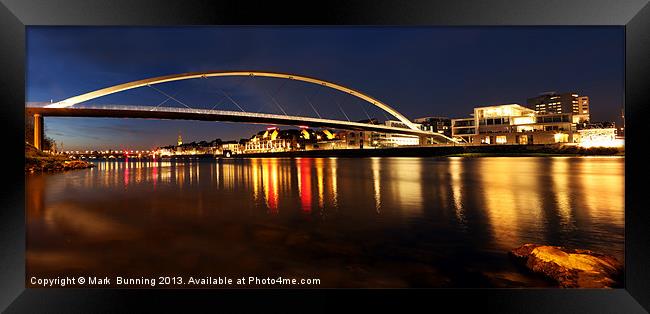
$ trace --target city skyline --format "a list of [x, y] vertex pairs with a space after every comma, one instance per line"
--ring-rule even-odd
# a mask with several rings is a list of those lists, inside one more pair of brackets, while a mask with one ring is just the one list
[[[44, 102], [55, 101], [100, 88], [142, 78], [188, 71], [254, 69], [301, 74], [339, 83], [367, 93], [391, 105], [411, 119], [427, 116], [465, 117], [475, 106], [508, 103], [526, 104], [526, 99], [547, 91], [574, 92], [591, 97], [592, 121], [619, 121], [623, 102], [623, 29], [619, 27], [478, 27], [444, 28], [429, 27], [411, 28], [356, 27], [350, 28], [305, 27], [279, 28], [235, 27], [138, 28], [124, 27], [29, 27], [28, 31], [27, 78], [27, 102]], [[82, 118], [46, 118], [46, 135], [65, 144], [65, 149], [105, 149], [109, 148], [148, 149], [173, 143], [179, 130], [187, 142], [220, 138], [224, 140], [244, 138], [266, 127], [259, 125], [211, 122]], [[160, 101], [149, 96], [134, 95], [132, 99], [156, 105]]]

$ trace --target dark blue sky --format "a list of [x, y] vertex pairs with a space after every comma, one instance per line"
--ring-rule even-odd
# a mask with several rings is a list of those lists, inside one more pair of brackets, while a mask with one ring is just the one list
[[[294, 73], [328, 80], [362, 91], [384, 101], [410, 118], [432, 115], [466, 118], [475, 106], [517, 102], [525, 104], [526, 98], [548, 91], [575, 92], [591, 97], [592, 120], [618, 120], [623, 103], [624, 87], [624, 29], [620, 27], [299, 27], [273, 28], [245, 27], [151, 27], [143, 28], [121, 27], [27, 27], [27, 102], [57, 101], [79, 94], [116, 84], [160, 75], [203, 70], [255, 70]], [[178, 132], [182, 132], [185, 141], [242, 138], [265, 127], [261, 125], [209, 122], [118, 119], [46, 118], [46, 135], [64, 143], [64, 149], [114, 148], [143, 149], [174, 143]], [[279, 80], [239, 81], [235, 78], [214, 83], [232, 94], [249, 111], [278, 112], [262, 92], [280, 90], [276, 97], [292, 114], [315, 115], [303, 97], [311, 96], [323, 116], [344, 119], [338, 107], [324, 105], [338, 99], [351, 119], [366, 119], [364, 108], [370, 115], [384, 120], [383, 113], [332, 92], [317, 91], [307, 86], [284, 86]], [[160, 88], [197, 107], [212, 107], [215, 103], [222, 109], [237, 110], [204, 82], [163, 83]], [[151, 89], [144, 88], [95, 100], [93, 103], [110, 103], [156, 105], [166, 98]], [[171, 100], [164, 105], [179, 106]]]

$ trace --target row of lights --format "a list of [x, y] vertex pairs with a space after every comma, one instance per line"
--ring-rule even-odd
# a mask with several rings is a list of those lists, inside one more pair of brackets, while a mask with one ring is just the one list
[[[135, 150], [137, 151], [130, 150], [132, 151], [113, 151], [109, 150], [103, 151], [91, 151], [87, 150], [86, 149], [85, 154], [90, 154], [88, 153], [96, 152], [101, 154], [118, 153], [134, 153], [138, 154], [143, 153], [155, 153], [155, 151], [143, 150], [144, 151]], [[77, 154], [84, 153], [84, 151], [66, 151], [63, 153], [70, 154]]]

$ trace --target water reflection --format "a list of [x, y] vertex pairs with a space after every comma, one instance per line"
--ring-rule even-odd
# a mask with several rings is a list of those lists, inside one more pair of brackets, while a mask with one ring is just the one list
[[388, 159], [383, 166], [387, 168], [388, 177], [386, 178], [385, 182], [379, 181], [379, 186], [386, 185], [389, 187], [385, 192], [384, 200], [390, 199], [394, 203], [399, 204], [398, 209], [409, 215], [420, 215], [422, 212], [423, 200], [422, 191], [424, 186], [428, 190], [428, 185], [423, 186], [421, 179], [422, 171], [422, 160], [415, 158], [397, 158], [393, 159]]
[[570, 167], [571, 163], [569, 158], [559, 157], [552, 157], [552, 171], [553, 191], [555, 202], [560, 219], [562, 228], [568, 230], [572, 230], [574, 226], [571, 209], [572, 192], [570, 179], [571, 171]]
[[380, 171], [380, 158], [372, 158], [372, 177], [374, 194], [375, 206], [377, 213], [379, 213], [381, 208], [381, 194]]
[[[505, 254], [509, 249], [528, 242], [562, 245], [608, 252], [623, 260], [624, 196], [624, 158], [521, 158], [295, 158], [208, 160], [151, 160], [98, 161], [96, 168], [65, 173], [27, 176], [28, 272], [57, 275], [62, 272], [118, 273], [130, 268], [134, 272], [158, 272], [179, 271], [211, 273], [221, 270], [235, 275], [256, 273], [278, 275], [313, 274], [326, 277], [331, 286], [471, 286], [482, 280], [467, 280], [466, 269], [479, 269], [486, 273], [513, 270]], [[536, 286], [535, 278], [526, 278], [512, 286]]]
[[463, 211], [463, 205], [462, 200], [463, 196], [462, 191], [463, 189], [461, 175], [463, 172], [463, 163], [461, 157], [451, 157], [449, 161], [449, 168], [451, 188], [452, 192], [452, 196], [454, 203], [455, 216], [458, 221], [460, 225], [465, 225], [466, 221], [465, 219], [465, 215]]
[[267, 162], [263, 162], [262, 180], [263, 184], [263, 188], [265, 195], [266, 204], [269, 210], [269, 212], [274, 214], [278, 213], [279, 203], [278, 175], [277, 168], [277, 159], [271, 159]]
[[480, 160], [480, 182], [483, 192], [485, 207], [495, 241], [501, 247], [515, 247], [529, 239], [528, 234], [539, 234], [545, 223], [542, 213], [541, 193], [544, 188], [539, 185], [548, 175], [541, 172], [539, 168], [539, 163], [536, 158], [518, 158], [515, 163], [508, 157], [501, 158], [486, 158]]
[[298, 158], [296, 162], [297, 162], [298, 188], [301, 207], [302, 212], [311, 212], [312, 200], [311, 174], [312, 168], [311, 161], [312, 163], [312, 158]]
[[596, 159], [584, 158], [577, 166], [579, 173], [583, 174], [578, 180], [582, 186], [579, 194], [582, 199], [587, 210], [586, 212], [590, 219], [597, 218], [603, 218], [618, 226], [623, 226], [624, 222], [623, 208], [619, 205], [624, 195], [624, 177], [616, 174], [624, 172], [623, 164], [614, 162], [606, 158]]

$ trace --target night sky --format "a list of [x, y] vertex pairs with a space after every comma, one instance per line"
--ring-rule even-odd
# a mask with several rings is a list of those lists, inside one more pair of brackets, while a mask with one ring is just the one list
[[[468, 117], [473, 107], [503, 103], [525, 103], [527, 98], [546, 91], [574, 92], [591, 97], [592, 121], [615, 121], [619, 124], [624, 92], [624, 29], [620, 27], [298, 27], [284, 28], [232, 27], [134, 28], [130, 27], [27, 27], [27, 102], [54, 102], [96, 89], [143, 78], [184, 72], [218, 70], [252, 70], [282, 72], [315, 77], [362, 91], [385, 102], [410, 118], [429, 116]], [[385, 120], [383, 112], [337, 92], [321, 91], [319, 87], [273, 79], [224, 78], [161, 84], [156, 86], [193, 107], [239, 110], [216, 90], [226, 90], [247, 111], [278, 113], [278, 109], [266, 94], [271, 93], [289, 114], [316, 116], [306, 100], [308, 96], [323, 117], [345, 119], [336, 102], [352, 120], [365, 119], [370, 116]], [[215, 122], [82, 118], [46, 118], [46, 135], [64, 144], [64, 150], [107, 149], [148, 149], [158, 146], [174, 144], [180, 130], [185, 142], [206, 140], [246, 138], [265, 127], [261, 125]], [[121, 104], [158, 105], [167, 98], [148, 87], [92, 100], [91, 104]], [[170, 99], [162, 106], [181, 106]]]

